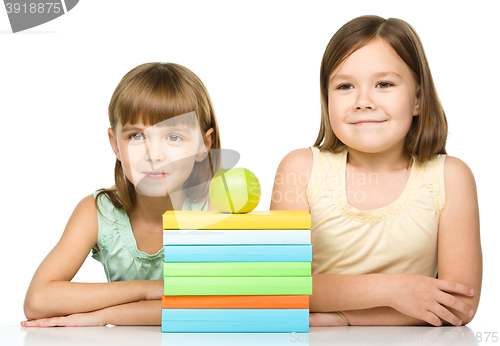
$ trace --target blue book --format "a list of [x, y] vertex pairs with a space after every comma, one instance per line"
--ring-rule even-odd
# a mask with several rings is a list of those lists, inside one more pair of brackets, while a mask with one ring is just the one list
[[309, 309], [162, 309], [162, 332], [186, 332], [205, 333], [209, 332], [220, 333], [244, 333], [248, 332], [263, 333], [305, 333], [309, 332]]
[[312, 262], [312, 245], [164, 245], [164, 262]]
[[[309, 338], [310, 339], [309, 333], [219, 333], [178, 333], [161, 333], [161, 346], [175, 346], [179, 345], [186, 346], [263, 346], [291, 346], [295, 345], [302, 346], [310, 346]], [[320, 343], [314, 341], [320, 339], [311, 335], [312, 340], [311, 345], [317, 345]], [[340, 342], [334, 345], [333, 338], [329, 344], [327, 339], [326, 344], [332, 346], [340, 345]]]

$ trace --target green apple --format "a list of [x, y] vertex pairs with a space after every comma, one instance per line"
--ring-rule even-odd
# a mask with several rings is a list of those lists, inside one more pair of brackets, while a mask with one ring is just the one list
[[231, 169], [222, 169], [215, 174], [210, 184], [209, 193], [210, 201], [215, 210], [226, 213], [246, 213], [250, 212], [256, 208], [260, 200], [261, 193], [261, 189], [259, 181], [253, 172], [245, 168], [233, 168]]

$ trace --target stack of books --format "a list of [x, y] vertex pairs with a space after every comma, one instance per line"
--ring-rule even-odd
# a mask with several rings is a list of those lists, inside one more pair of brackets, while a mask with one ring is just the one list
[[226, 214], [213, 211], [168, 211], [163, 215], [164, 269], [164, 294], [162, 298], [162, 332], [292, 332], [303, 333], [309, 331], [309, 297], [312, 293], [312, 280], [311, 273], [312, 251], [310, 232], [310, 214], [305, 211], [280, 211], [258, 211], [246, 214]]

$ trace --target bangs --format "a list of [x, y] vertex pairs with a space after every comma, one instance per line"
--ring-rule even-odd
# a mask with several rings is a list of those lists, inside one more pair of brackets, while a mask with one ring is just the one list
[[198, 110], [198, 103], [195, 94], [188, 84], [173, 71], [165, 66], [153, 64], [149, 66], [140, 65], [144, 71], [130, 71], [122, 80], [123, 87], [115, 90], [109, 109], [110, 121], [113, 128], [117, 120], [123, 125], [128, 124], [132, 125], [141, 122], [148, 127], [170, 119], [169, 124], [173, 126], [184, 125], [191, 127], [199, 126], [196, 116], [177, 116]]
[[[378, 36], [379, 28], [368, 27], [366, 28], [354, 30], [355, 34], [351, 32], [344, 35], [333, 36], [325, 51], [322, 63], [324, 65], [321, 69], [320, 76], [322, 83], [322, 85], [327, 91], [329, 82], [333, 72], [340, 66], [355, 52], [366, 45]], [[329, 55], [328, 59], [324, 58]]]

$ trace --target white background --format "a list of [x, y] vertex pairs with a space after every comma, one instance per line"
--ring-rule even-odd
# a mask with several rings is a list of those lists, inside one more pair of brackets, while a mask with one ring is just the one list
[[[238, 166], [251, 169], [260, 179], [263, 195], [258, 210], [269, 209], [273, 178], [280, 160], [291, 150], [313, 145], [319, 129], [320, 117], [319, 87], [319, 66], [325, 48], [332, 35], [346, 22], [360, 15], [373, 14], [404, 19], [416, 29], [424, 45], [438, 91], [449, 121], [448, 153], [465, 161], [475, 174], [479, 196], [484, 264], [483, 289], [479, 311], [470, 326], [498, 324], [499, 247], [498, 222], [499, 194], [498, 173], [494, 167], [498, 158], [500, 73], [498, 46], [500, 30], [497, 21], [496, 1], [418, 1], [409, 6], [407, 1], [324, 1], [302, 2], [276, 1], [226, 2], [86, 0], [60, 18], [24, 32], [12, 34], [6, 12], [0, 6], [0, 110], [2, 133], [0, 145], [2, 193], [1, 224], [1, 295], [0, 324], [16, 324], [24, 318], [22, 307], [25, 292], [38, 265], [57, 242], [76, 204], [96, 189], [113, 185], [114, 157], [107, 138], [108, 119], [107, 108], [112, 92], [124, 74], [140, 63], [158, 61], [179, 63], [191, 69], [203, 80], [213, 100], [220, 128], [223, 147], [237, 150], [242, 155]], [[100, 263], [89, 258], [74, 280], [92, 282], [106, 280]]]

